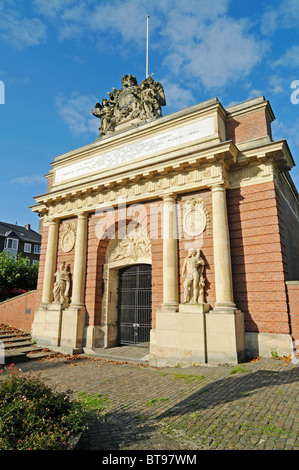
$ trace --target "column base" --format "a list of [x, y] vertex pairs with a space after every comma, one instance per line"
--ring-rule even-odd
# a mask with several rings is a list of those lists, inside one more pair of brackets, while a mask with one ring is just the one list
[[232, 311], [237, 310], [236, 304], [232, 302], [228, 302], [224, 303], [220, 302], [216, 302], [214, 307], [213, 311]]
[[167, 302], [162, 304], [162, 308], [161, 311], [177, 312], [179, 309], [179, 304], [175, 302]]

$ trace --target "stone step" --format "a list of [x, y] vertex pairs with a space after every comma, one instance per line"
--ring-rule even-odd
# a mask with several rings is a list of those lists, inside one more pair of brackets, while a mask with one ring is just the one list
[[23, 341], [25, 342], [17, 341], [19, 342], [9, 343], [3, 343], [4, 346], [4, 350], [11, 349], [17, 349], [34, 344], [32, 341]]
[[12, 337], [0, 339], [1, 340], [3, 344], [16, 344], [16, 346], [19, 342], [23, 342], [29, 340], [29, 341], [31, 340], [32, 342], [32, 337], [28, 335], [26, 336], [24, 336]]
[[3, 328], [0, 327], [0, 369], [2, 365], [15, 364], [28, 361], [37, 360], [56, 353], [47, 349], [40, 347], [33, 342], [31, 335], [7, 326], [8, 327]]

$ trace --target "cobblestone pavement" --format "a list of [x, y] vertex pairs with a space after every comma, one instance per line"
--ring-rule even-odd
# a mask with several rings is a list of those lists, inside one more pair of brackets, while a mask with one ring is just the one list
[[298, 412], [299, 396], [298, 392], [299, 364], [287, 364], [282, 359], [266, 358], [236, 367], [223, 364], [218, 366], [197, 366], [185, 368], [154, 368], [145, 363], [128, 363], [124, 361], [83, 357], [77, 358], [66, 356], [20, 364], [19, 368], [25, 373], [30, 371], [58, 389], [89, 392], [103, 395], [107, 398], [105, 410], [93, 421], [89, 423], [76, 448], [80, 450], [147, 450], [224, 450], [299, 450], [298, 426], [299, 422]]

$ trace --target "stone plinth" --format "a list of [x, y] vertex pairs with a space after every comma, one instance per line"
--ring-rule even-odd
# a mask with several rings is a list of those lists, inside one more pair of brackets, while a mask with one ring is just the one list
[[206, 329], [207, 351], [207, 363], [231, 363], [236, 364], [245, 359], [245, 354], [244, 318], [242, 312], [236, 309], [229, 309], [228, 308], [221, 310], [210, 310], [206, 315]]
[[157, 312], [156, 329], [151, 331], [150, 354], [150, 364], [158, 366], [170, 366], [179, 365], [186, 366], [194, 364], [206, 362], [205, 315], [209, 310], [209, 305], [203, 303], [198, 304], [180, 304], [178, 312], [162, 310]]
[[52, 303], [46, 307], [38, 309], [35, 314], [34, 322], [32, 326], [32, 336], [39, 346], [43, 346], [66, 354], [76, 354], [82, 352], [83, 344], [83, 333], [85, 321], [85, 307], [78, 307], [70, 305], [63, 305]]

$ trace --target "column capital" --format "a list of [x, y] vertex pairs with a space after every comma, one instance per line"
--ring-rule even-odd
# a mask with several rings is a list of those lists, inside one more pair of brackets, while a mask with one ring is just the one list
[[229, 188], [229, 184], [223, 181], [221, 182], [210, 184], [208, 185], [209, 189], [213, 192], [218, 191], [224, 191]]
[[169, 193], [162, 194], [160, 197], [163, 199], [163, 202], [176, 202], [177, 196], [178, 196], [177, 193], [171, 192]]
[[60, 219], [56, 217], [49, 217], [47, 222], [49, 226], [50, 225], [54, 225], [58, 224], [58, 223]]
[[88, 211], [79, 211], [81, 212], [76, 212], [75, 214], [79, 220], [79, 218], [84, 219], [82, 218], [86, 219], [89, 213]]

